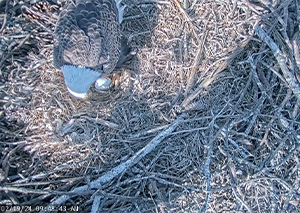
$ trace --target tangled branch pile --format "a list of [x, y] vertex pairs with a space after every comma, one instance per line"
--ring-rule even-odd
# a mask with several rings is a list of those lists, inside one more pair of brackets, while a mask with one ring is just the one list
[[0, 172], [0, 205], [65, 206], [71, 212], [71, 207], [78, 206], [79, 211], [111, 211], [115, 212], [180, 211], [244, 211], [255, 212], [300, 211], [300, 154], [299, 85], [300, 75], [299, 32], [300, 16], [299, 3], [295, 0], [280, 0], [276, 4], [271, 1], [255, 1], [197, 0], [126, 0], [125, 18], [122, 24], [123, 34], [127, 36], [135, 56], [121, 71], [121, 85], [102, 94], [92, 88], [92, 95], [86, 102], [70, 97], [65, 87], [61, 72], [52, 66], [52, 35], [61, 5], [55, 1], [1, 0], [1, 36], [0, 51], [1, 55], [0, 130], [1, 167]]

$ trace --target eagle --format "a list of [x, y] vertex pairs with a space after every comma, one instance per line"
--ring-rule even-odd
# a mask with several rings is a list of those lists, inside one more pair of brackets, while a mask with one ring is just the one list
[[65, 83], [68, 90], [72, 95], [78, 98], [83, 99], [87, 98], [89, 89], [94, 82], [96, 89], [105, 90], [111, 86], [111, 79], [107, 77], [111, 74], [121, 59], [129, 50], [126, 39], [121, 36], [120, 27], [122, 20], [125, 6], [121, 4], [121, 0], [69, 0], [64, 6], [61, 11], [54, 32], [53, 60], [54, 66], [62, 71]]

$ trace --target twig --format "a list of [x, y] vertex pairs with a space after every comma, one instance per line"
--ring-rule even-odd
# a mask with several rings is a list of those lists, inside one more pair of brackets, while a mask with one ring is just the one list
[[[33, 10], [30, 8], [26, 6], [23, 6], [22, 9], [25, 9], [28, 13], [33, 14], [37, 16], [41, 19], [50, 24], [54, 26], [56, 24], [56, 20], [51, 19], [51, 16], [47, 16], [47, 14], [44, 14], [38, 11]], [[36, 19], [35, 21], [37, 22]], [[47, 29], [46, 27], [45, 29]]]
[[230, 157], [228, 165], [230, 169], [231, 182], [232, 187], [232, 191], [237, 200], [239, 200], [242, 204], [248, 211], [249, 212], [253, 212], [250, 207], [249, 207], [241, 197], [245, 197], [244, 196], [239, 185], [237, 185], [237, 177], [234, 164], [233, 166], [233, 161]]
[[266, 91], [261, 82], [257, 74], [257, 67], [253, 60], [253, 58], [251, 55], [248, 59], [251, 67], [251, 71], [254, 81], [258, 86], [261, 91], [262, 94], [259, 100], [254, 109], [252, 109], [253, 113], [251, 120], [250, 119], [249, 124], [245, 131], [246, 134], [249, 134], [254, 124], [257, 119], [258, 115], [263, 107], [264, 101], [266, 100], [267, 96], [267, 95]]
[[92, 207], [91, 213], [95, 213], [99, 212], [100, 203], [101, 199], [102, 196], [95, 196]]
[[163, 129], [167, 127], [167, 125], [162, 125], [164, 126], [161, 126], [148, 130], [140, 132], [138, 132], [138, 133], [131, 136], [133, 138], [137, 138], [142, 137], [147, 135], [152, 134]]
[[283, 73], [286, 80], [297, 98], [298, 99], [300, 99], [300, 86], [296, 79], [294, 75], [288, 68], [285, 62], [285, 59], [282, 53], [282, 52], [276, 44], [271, 38], [271, 37], [267, 35], [267, 34], [261, 27], [257, 25], [255, 28], [255, 32], [261, 40], [265, 42], [269, 47], [272, 51]]
[[209, 126], [211, 128], [209, 137], [209, 141], [207, 145], [205, 147], [206, 159], [203, 166], [203, 172], [206, 178], [206, 191], [205, 202], [201, 210], [202, 213], [206, 212], [206, 211], [211, 200], [212, 193], [211, 178], [211, 172], [210, 168], [212, 159], [213, 152], [215, 144], [214, 142], [215, 142], [218, 137], [222, 132], [224, 127], [227, 125], [228, 121], [226, 122], [224, 126], [219, 129], [217, 133], [214, 133], [214, 128], [215, 120], [217, 119], [218, 115], [216, 115], [210, 123]]
[[76, 162], [72, 162], [71, 164], [67, 164], [58, 166], [55, 168], [49, 171], [42, 172], [36, 175], [30, 176], [26, 178], [13, 182], [13, 184], [19, 184], [24, 183], [38, 179], [41, 179], [54, 173], [61, 171], [65, 169], [73, 168], [82, 163], [86, 161], [88, 161], [99, 157], [103, 154], [97, 154], [99, 155], [94, 155], [84, 159]]
[[[201, 76], [201, 77], [198, 79], [202, 81], [194, 91], [189, 96], [185, 98], [181, 105], [182, 108], [186, 108], [190, 103], [200, 95], [202, 91], [206, 89], [216, 78], [218, 74], [225, 70], [228, 64], [230, 64], [233, 59], [238, 56], [242, 52], [249, 42], [249, 40], [247, 40], [238, 48], [233, 53], [226, 57], [220, 59], [211, 64]], [[218, 66], [213, 71], [209, 71], [215, 66]], [[209, 73], [210, 72], [210, 73], [203, 81], [204, 76]]]
[[[2, 67], [2, 66], [7, 59], [17, 50], [23, 46], [26, 41], [30, 38], [31, 34], [28, 34], [14, 49], [6, 54], [6, 56], [4, 56], [0, 63], [0, 68]], [[1, 69], [0, 70], [0, 75], [2, 75], [2, 73]]]
[[270, 66], [270, 65], [263, 61], [260, 62], [260, 63], [270, 70], [279, 78], [280, 78], [285, 85], [288, 86], [288, 84], [283, 76], [278, 72], [277, 68], [273, 67], [275, 66]]
[[211, 173], [210, 169], [211, 159], [213, 151], [214, 141], [212, 138], [209, 142], [209, 143], [206, 148], [206, 152], [207, 154], [206, 159], [204, 163], [204, 168], [203, 168], [205, 176], [206, 176], [206, 190], [205, 203], [202, 208], [201, 211], [202, 213], [206, 212], [206, 211], [211, 199], [211, 188], [212, 190], [211, 183]]
[[[194, 84], [194, 78], [195, 74], [199, 67], [200, 63], [202, 59], [203, 53], [203, 46], [205, 42], [207, 34], [207, 31], [206, 31], [203, 36], [201, 44], [198, 46], [198, 50], [196, 55], [192, 69], [189, 75], [187, 83], [186, 88], [184, 95], [186, 97], [189, 92], [192, 88]], [[192, 23], [192, 21], [188, 14], [185, 11], [181, 6], [178, 0], [173, 0], [173, 1], [181, 13], [184, 15], [185, 19], [187, 19], [188, 23]], [[194, 29], [194, 25], [192, 25], [192, 28], [196, 38], [199, 40], [197, 35], [196, 34]]]
[[119, 127], [120, 126], [112, 122], [104, 120], [105, 119], [97, 118], [92, 118], [87, 116], [83, 116], [80, 118], [84, 118], [90, 121], [106, 126], [113, 129], [118, 129]]
[[7, 18], [8, 8], [10, 0], [6, 0], [5, 11], [4, 19], [2, 25], [1, 30], [0, 28], [0, 33], [2, 33], [5, 28], [7, 22]]
[[[299, 47], [300, 49], [299, 40], [299, 33], [296, 33], [293, 39], [293, 50], [296, 63], [296, 66], [297, 64], [299, 71], [300, 69], [300, 58]], [[298, 74], [299, 76], [299, 73]]]
[[204, 79], [194, 92], [189, 95], [189, 96], [185, 98], [181, 105], [184, 108], [186, 108], [193, 100], [199, 96], [201, 92], [209, 86], [215, 79], [218, 73], [219, 73], [225, 69], [227, 65], [227, 62], [221, 62], [220, 66], [218, 67], [216, 72], [214, 72], [214, 74]]
[[160, 183], [165, 185], [174, 187], [175, 188], [180, 188], [184, 190], [197, 192], [200, 193], [207, 193], [207, 191], [205, 190], [200, 189], [191, 185], [188, 185], [178, 184], [174, 182], [169, 181], [155, 176], [153, 176], [153, 179], [157, 180]]
[[179, 2], [177, 1], [179, 0], [173, 0], [173, 1], [176, 5], [177, 7], [180, 11], [185, 17], [188, 21], [192, 22], [191, 18], [189, 16], [181, 6]]
[[[109, 171], [95, 181], [92, 182], [88, 185], [82, 186], [74, 189], [69, 193], [82, 193], [86, 191], [91, 188], [96, 189], [100, 188], [103, 184], [107, 183], [112, 180], [116, 177], [124, 172], [131, 167], [137, 163], [144, 157], [152, 151], [167, 137], [172, 133], [175, 129], [183, 120], [184, 114], [180, 116], [172, 123], [172, 124], [161, 132], [147, 144], [144, 148], [140, 150], [128, 160], [126, 162], [122, 163], [118, 166]], [[55, 206], [60, 205], [70, 199], [70, 196], [66, 195], [63, 195], [55, 200], [49, 205], [51, 206]]]
[[206, 37], [207, 37], [208, 32], [207, 29], [203, 35], [201, 44], [198, 47], [197, 55], [196, 56], [194, 61], [194, 65], [193, 66], [190, 74], [188, 80], [186, 88], [185, 95], [186, 96], [193, 87], [194, 85], [194, 81], [195, 73], [198, 71], [201, 60], [202, 62], [203, 56], [203, 52], [204, 48], [203, 48], [206, 41]]
[[0, 191], [10, 191], [19, 192], [25, 194], [53, 194], [57, 195], [68, 194], [74, 194], [71, 192], [62, 192], [50, 190], [46, 190], [34, 189], [18, 187], [6, 186], [0, 186]]
[[[271, 150], [271, 147], [269, 143], [268, 142], [268, 136], [271, 130], [271, 127], [273, 123], [277, 118], [278, 117], [272, 117], [271, 119], [266, 126], [264, 135], [260, 143], [260, 145], [266, 144]], [[281, 113], [281, 112], [285, 105], [290, 99], [292, 95], [292, 93], [291, 89], [288, 89], [287, 93], [285, 97], [277, 109], [276, 108], [275, 115], [276, 113], [279, 117], [279, 118], [283, 117]]]

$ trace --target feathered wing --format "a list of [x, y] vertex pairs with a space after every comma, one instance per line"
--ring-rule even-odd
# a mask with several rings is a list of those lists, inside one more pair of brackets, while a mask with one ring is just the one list
[[58, 69], [65, 65], [72, 65], [90, 68], [96, 71], [110, 73], [116, 66], [120, 53], [120, 32], [118, 20], [118, 13], [115, 2], [114, 0], [78, 0], [76, 1], [70, 1], [65, 5], [61, 14], [54, 33], [54, 65]]

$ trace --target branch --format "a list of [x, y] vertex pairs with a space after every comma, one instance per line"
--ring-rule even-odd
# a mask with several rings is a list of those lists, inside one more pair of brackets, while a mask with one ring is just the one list
[[101, 196], [95, 196], [92, 207], [91, 213], [95, 213], [100, 212], [99, 209], [101, 201]]

